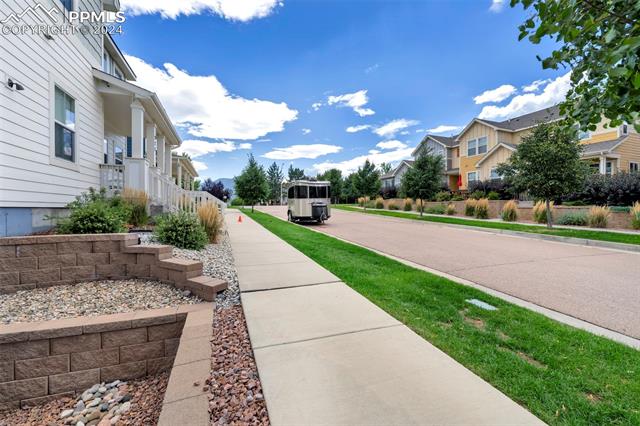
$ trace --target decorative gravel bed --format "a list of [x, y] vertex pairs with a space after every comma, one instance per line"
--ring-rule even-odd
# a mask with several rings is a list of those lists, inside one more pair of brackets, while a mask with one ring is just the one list
[[127, 383], [119, 382], [97, 384], [84, 392], [75, 399], [71, 398], [64, 398], [31, 408], [0, 412], [0, 426], [11, 426], [62, 425], [111, 426], [156, 425], [160, 415], [162, 404], [168, 381], [168, 372], [158, 375]]
[[241, 305], [227, 308], [216, 309], [214, 317], [214, 329], [212, 343], [213, 354], [211, 375], [207, 382], [210, 390], [209, 403], [212, 425], [242, 424], [269, 425], [270, 423], [255, 360], [253, 354], [243, 311]]
[[83, 316], [94, 316], [130, 312], [140, 310], [155, 309], [183, 304], [192, 304], [201, 303], [200, 299], [187, 292], [183, 292], [170, 285], [154, 281], [138, 280], [119, 280], [115, 281], [99, 281], [24, 291], [7, 295], [0, 295], [0, 323], [8, 324], [16, 322], [31, 322], [44, 321]]

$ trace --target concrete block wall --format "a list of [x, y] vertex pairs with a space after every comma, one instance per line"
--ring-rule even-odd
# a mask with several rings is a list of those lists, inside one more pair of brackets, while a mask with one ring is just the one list
[[204, 309], [212, 310], [211, 304], [201, 304], [89, 318], [85, 317], [37, 323], [29, 323], [0, 326], [0, 410], [35, 405], [64, 396], [73, 396], [97, 383], [118, 380], [129, 380], [170, 370], [174, 362], [188, 313]]
[[103, 279], [148, 278], [170, 283], [181, 289], [188, 289], [201, 298], [208, 301], [214, 300], [216, 294], [226, 288], [227, 284], [223, 281], [202, 276], [203, 266], [201, 262], [172, 258], [172, 247], [165, 245], [138, 245], [138, 238], [136, 234], [93, 234], [89, 235], [58, 235], [0, 238], [0, 295], [19, 291]]

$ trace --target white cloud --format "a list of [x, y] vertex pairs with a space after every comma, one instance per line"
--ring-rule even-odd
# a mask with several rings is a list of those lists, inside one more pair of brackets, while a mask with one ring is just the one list
[[314, 159], [325, 155], [337, 153], [341, 151], [342, 147], [334, 145], [320, 144], [311, 144], [307, 145], [294, 145], [283, 148], [275, 148], [262, 156], [265, 158], [276, 160]]
[[200, 172], [201, 171], [207, 170], [208, 168], [207, 164], [203, 162], [195, 160], [191, 160], [192, 163], [196, 171]]
[[188, 133], [194, 136], [215, 139], [226, 139], [249, 140], [260, 138], [269, 133], [282, 131], [286, 123], [297, 119], [298, 111], [289, 108], [285, 102], [277, 103], [256, 99], [246, 99], [229, 93], [214, 75], [204, 76], [193, 76], [169, 63], [164, 64], [164, 69], [156, 68], [139, 58], [127, 55], [126, 58], [138, 76], [138, 83], [143, 87], [157, 93], [175, 124], [186, 128]]
[[498, 13], [502, 11], [505, 5], [505, 1], [503, 0], [492, 0], [492, 3], [489, 9], [491, 12]]
[[334, 168], [341, 170], [345, 175], [353, 172], [363, 165], [366, 160], [368, 159], [378, 165], [382, 163], [393, 163], [405, 159], [410, 158], [414, 148], [412, 147], [392, 151], [380, 152], [371, 152], [367, 155], [358, 156], [351, 159], [339, 162], [326, 162], [314, 164], [312, 168], [319, 173], [323, 173], [328, 170]]
[[377, 147], [383, 150], [392, 150], [403, 149], [407, 147], [407, 144], [397, 140], [391, 140], [389, 141], [384, 141], [377, 144], [376, 147]]
[[398, 132], [412, 126], [419, 124], [419, 121], [413, 120], [401, 119], [397, 119], [375, 129], [374, 133], [382, 137], [390, 137], [394, 135]]
[[464, 127], [460, 126], [444, 125], [440, 125], [438, 126], [427, 130], [428, 133], [437, 134], [456, 131], [460, 130]]
[[317, 102], [312, 104], [312, 107], [314, 111], [318, 111], [323, 105], [323, 103], [321, 102]]
[[473, 101], [477, 104], [492, 103], [500, 102], [506, 99], [515, 94], [517, 90], [514, 86], [507, 84], [499, 87], [495, 89], [485, 91], [480, 95], [475, 97]]
[[344, 107], [351, 107], [360, 117], [369, 116], [375, 114], [375, 111], [369, 108], [365, 108], [369, 101], [367, 94], [367, 90], [360, 90], [360, 91], [353, 93], [336, 96], [329, 96], [327, 100], [327, 105], [336, 105]]
[[307, 135], [313, 131], [310, 129], [304, 128], [306, 129], [302, 129], [302, 133], [305, 135]]
[[366, 130], [371, 128], [371, 126], [369, 125], [358, 125], [354, 126], [350, 126], [345, 130], [349, 133], [354, 133]]
[[214, 142], [210, 142], [202, 140], [187, 140], [182, 142], [181, 146], [175, 150], [177, 153], [181, 154], [185, 153], [194, 158], [200, 157], [209, 154], [213, 154], [219, 152], [232, 152], [240, 149], [244, 150], [253, 148], [250, 143], [245, 143], [237, 144], [231, 141]]
[[189, 16], [212, 12], [226, 19], [245, 22], [258, 18], [263, 18], [273, 13], [276, 8], [283, 5], [283, 1], [279, 0], [121, 0], [122, 10], [130, 15], [159, 14], [164, 18], [175, 19], [181, 15]]
[[478, 118], [492, 120], [504, 120], [553, 106], [561, 102], [565, 99], [567, 93], [571, 86], [571, 73], [570, 72], [557, 78], [548, 84], [540, 94], [530, 93], [523, 94], [515, 97], [506, 105], [501, 107], [497, 106], [484, 106]]
[[543, 86], [553, 80], [550, 79], [546, 79], [542, 80], [537, 80], [528, 85], [522, 86], [522, 88], [525, 93], [536, 92]]

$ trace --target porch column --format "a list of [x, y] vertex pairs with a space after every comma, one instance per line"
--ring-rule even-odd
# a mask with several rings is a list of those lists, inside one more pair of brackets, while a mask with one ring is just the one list
[[170, 144], [165, 142], [165, 173], [170, 179], [172, 176], [172, 152]]
[[184, 187], [182, 179], [182, 166], [180, 160], [178, 160], [177, 165], [177, 178], [178, 186], [183, 189], [184, 189]]
[[599, 159], [599, 171], [601, 175], [605, 175], [606, 173], [606, 157], [605, 155], [601, 155]]
[[157, 134], [156, 139], [157, 137], [157, 162], [159, 170], [162, 175], [166, 175], [166, 167], [165, 152], [166, 148], [165, 137], [161, 134]]
[[151, 167], [156, 167], [156, 147], [155, 143], [156, 137], [156, 127], [154, 123], [150, 123], [146, 125], [146, 129], [145, 134], [146, 134], [147, 152], [147, 158], [149, 159]]
[[125, 159], [125, 187], [149, 193], [150, 182], [149, 181], [149, 165], [144, 156], [143, 148], [145, 128], [145, 112], [143, 106], [138, 100], [134, 100], [131, 105], [131, 121], [132, 157]]

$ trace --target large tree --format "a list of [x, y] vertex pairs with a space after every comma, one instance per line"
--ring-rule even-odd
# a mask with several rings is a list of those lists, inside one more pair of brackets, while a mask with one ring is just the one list
[[296, 180], [303, 180], [305, 177], [304, 170], [299, 168], [294, 168], [293, 165], [290, 165], [288, 171], [288, 179], [290, 182]]
[[[442, 186], [444, 169], [444, 162], [442, 156], [438, 155], [432, 155], [430, 149], [422, 152], [418, 158], [414, 162], [412, 167], [403, 175], [401, 183], [401, 192], [407, 196], [415, 200], [420, 200], [420, 206], [423, 205], [424, 200], [433, 198]], [[420, 214], [423, 215], [423, 208], [420, 208]]]
[[580, 189], [587, 173], [587, 165], [580, 160], [582, 147], [579, 143], [575, 129], [563, 122], [537, 124], [531, 133], [524, 137], [514, 153], [507, 162], [498, 166], [497, 171], [507, 183], [512, 185], [516, 192], [527, 192], [536, 199], [544, 200], [546, 204], [547, 216], [547, 227], [552, 228], [551, 201], [568, 195]]
[[236, 194], [247, 204], [252, 206], [252, 213], [254, 210], [254, 205], [266, 200], [268, 198], [269, 188], [264, 168], [257, 163], [253, 155], [249, 153], [249, 158], [247, 166], [245, 167], [240, 175], [234, 178]]
[[577, 121], [584, 129], [595, 130], [603, 115], [610, 120], [613, 127], [625, 121], [635, 125], [640, 132], [640, 123], [637, 119], [640, 111], [640, 2], [636, 0], [511, 0], [511, 5], [523, 4], [524, 8], [533, 10], [529, 17], [520, 27], [520, 39], [527, 38], [536, 45], [546, 37], [552, 38], [559, 46], [546, 58], [538, 58], [545, 69], [571, 68], [572, 87], [560, 109], [573, 121]]
[[382, 174], [386, 174], [390, 173], [393, 169], [393, 167], [391, 163], [386, 163], [384, 162], [380, 164], [379, 168]]
[[353, 183], [357, 196], [373, 197], [377, 194], [381, 187], [380, 174], [373, 162], [371, 162], [367, 159], [362, 167], [359, 167], [355, 174]]
[[338, 203], [343, 195], [343, 183], [342, 172], [338, 169], [331, 169], [318, 176], [318, 180], [329, 181], [331, 184], [331, 192], [334, 203]]
[[201, 190], [209, 193], [220, 200], [229, 200], [232, 194], [230, 190], [225, 188], [223, 183], [220, 181], [214, 181], [210, 178], [208, 178], [202, 182], [201, 186]]
[[356, 174], [355, 173], [351, 173], [344, 179], [342, 191], [343, 196], [348, 204], [352, 200], [357, 199], [358, 195], [356, 191], [354, 183]]
[[268, 197], [271, 202], [275, 204], [280, 203], [281, 197], [282, 184], [284, 177], [284, 175], [282, 167], [277, 165], [276, 162], [273, 162], [267, 171], [267, 180], [269, 187], [269, 193]]

